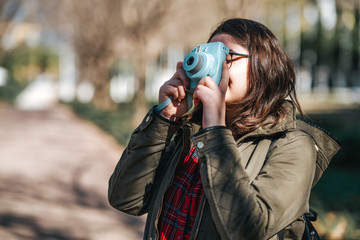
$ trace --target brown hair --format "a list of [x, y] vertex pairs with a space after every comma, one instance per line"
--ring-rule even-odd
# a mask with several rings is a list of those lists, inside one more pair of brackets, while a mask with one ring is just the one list
[[282, 50], [276, 38], [268, 28], [257, 22], [250, 20], [236, 18], [227, 20], [220, 24], [210, 36], [209, 41], [217, 34], [226, 34], [231, 35], [236, 42], [249, 51], [248, 78], [248, 89], [243, 99], [235, 104], [227, 105], [227, 111], [235, 111], [234, 119], [227, 119], [227, 123], [236, 138], [244, 134], [252, 131], [259, 127], [270, 114], [275, 118], [274, 126], [286, 115], [282, 105], [288, 96], [293, 101], [301, 116], [304, 116], [296, 96], [295, 85], [296, 77], [293, 63], [286, 53]]

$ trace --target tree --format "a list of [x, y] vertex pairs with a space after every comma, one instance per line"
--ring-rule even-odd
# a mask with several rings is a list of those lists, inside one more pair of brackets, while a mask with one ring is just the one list
[[216, 5], [221, 15], [223, 15], [229, 18], [231, 17], [235, 17], [248, 18], [253, 19], [258, 16], [259, 10], [261, 10], [261, 8], [262, 4], [266, 3], [267, 0], [252, 0], [250, 5], [248, 0], [215, 0]]
[[[1, 0], [0, 3], [0, 43], [1, 43], [4, 36], [7, 32], [13, 19], [14, 18], [22, 3], [22, 1], [20, 0]], [[2, 44], [0, 44], [0, 62], [3, 55], [3, 51], [4, 51]]]
[[65, 29], [69, 34], [70, 40], [73, 44], [74, 49], [76, 56], [77, 68], [79, 73], [78, 78], [79, 82], [88, 81], [92, 83], [95, 89], [94, 97], [92, 102], [96, 107], [107, 109], [114, 107], [115, 104], [111, 101], [109, 93], [109, 86], [110, 78], [109, 71], [113, 63], [118, 56], [116, 49], [116, 45], [121, 35], [121, 31], [122, 23], [120, 22], [119, 13], [122, 7], [122, 1], [108, 0], [99, 1], [95, 0], [79, 1], [66, 0], [61, 2], [60, 7], [61, 15], [61, 20], [66, 21], [69, 28]]
[[123, 35], [129, 43], [132, 59], [134, 63], [135, 69], [136, 89], [134, 99], [134, 104], [136, 109], [135, 114], [134, 124], [137, 125], [148, 110], [147, 101], [145, 94], [146, 74], [146, 63], [150, 61], [157, 56], [162, 45], [160, 41], [158, 44], [149, 44], [149, 39], [153, 38], [155, 34], [159, 32], [161, 28], [164, 24], [171, 4], [172, 4], [172, 0], [164, 1], [160, 0], [152, 1], [134, 0], [132, 1], [123, 1], [123, 6], [121, 14], [119, 16], [123, 25]]
[[77, 60], [77, 67], [80, 81], [89, 81], [95, 86], [95, 95], [93, 101], [94, 105], [103, 108], [110, 108], [115, 105], [111, 100], [109, 94], [110, 69], [117, 58], [127, 55], [132, 60], [136, 75], [136, 93], [134, 99], [134, 103], [137, 110], [136, 116], [142, 115], [147, 110], [147, 102], [145, 98], [145, 68], [146, 62], [153, 58], [158, 54], [161, 43], [156, 46], [152, 45], [148, 46], [149, 41], [160, 29], [167, 15], [168, 9], [172, 1], [147, 1], [135, 0], [131, 1], [123, 0], [104, 0], [100, 2], [96, 0], [80, 1], [65, 0], [61, 2], [53, 1], [54, 5], [52, 12], [56, 10], [56, 20], [52, 20], [54, 27], [69, 39], [73, 44]]

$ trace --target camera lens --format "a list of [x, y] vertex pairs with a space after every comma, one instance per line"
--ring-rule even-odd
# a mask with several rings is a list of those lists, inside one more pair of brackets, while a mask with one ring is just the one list
[[194, 62], [194, 57], [190, 57], [187, 61], [188, 62], [186, 62], [188, 66], [189, 64], [189, 66], [193, 64]]
[[198, 53], [191, 52], [185, 57], [183, 65], [184, 69], [187, 73], [194, 74], [195, 74], [201, 70], [204, 65], [204, 57], [200, 54], [196, 54]]
[[[203, 67], [204, 63], [204, 59], [203, 56], [199, 55], [198, 56], [198, 60], [197, 58], [196, 66], [192, 67], [194, 68], [189, 71], [191, 74], [195, 74], [200, 71]], [[195, 57], [194, 60], [195, 62]]]

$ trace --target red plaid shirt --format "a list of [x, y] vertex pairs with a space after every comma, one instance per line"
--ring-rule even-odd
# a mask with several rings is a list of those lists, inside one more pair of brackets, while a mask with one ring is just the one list
[[194, 146], [181, 165], [180, 163], [177, 169], [176, 168], [174, 179], [172, 184], [165, 194], [162, 211], [159, 219], [158, 226], [160, 236], [160, 240], [179, 239], [190, 239], [191, 234], [194, 224], [197, 212], [200, 205], [201, 199], [204, 192], [202, 185], [200, 173], [200, 167], [198, 163], [198, 157]]

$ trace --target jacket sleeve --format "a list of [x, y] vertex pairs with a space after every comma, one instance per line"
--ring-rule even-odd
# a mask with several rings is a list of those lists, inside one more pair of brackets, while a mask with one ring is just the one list
[[300, 132], [287, 134], [284, 138], [278, 140], [270, 152], [266, 164], [251, 184], [245, 169], [241, 164], [241, 156], [229, 129], [216, 129], [194, 136], [192, 140], [197, 149], [201, 166], [200, 170], [203, 181], [204, 190], [210, 206], [211, 214], [222, 239], [268, 239], [297, 219], [307, 211], [312, 181], [314, 176], [316, 152], [312, 138], [307, 134]]
[[109, 181], [108, 194], [108, 198], [110, 205], [119, 210], [134, 215], [140, 215], [147, 212], [147, 204], [149, 203], [156, 174], [158, 172], [161, 159], [165, 159], [165, 148], [169, 143], [173, 135], [182, 124], [168, 121], [155, 112], [154, 107], [146, 116], [140, 125], [136, 128], [132, 134], [128, 145], [123, 152], [121, 157]]

